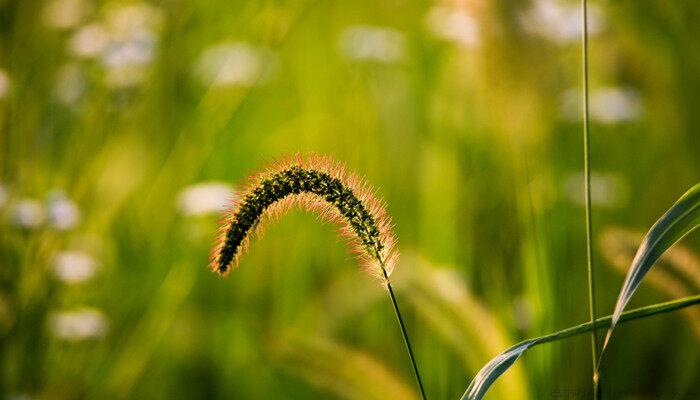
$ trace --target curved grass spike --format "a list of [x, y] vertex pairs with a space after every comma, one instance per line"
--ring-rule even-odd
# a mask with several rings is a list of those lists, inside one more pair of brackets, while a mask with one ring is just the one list
[[310, 211], [316, 211], [324, 218], [339, 225], [342, 235], [348, 239], [354, 252], [368, 271], [386, 284], [397, 258], [394, 248], [395, 240], [390, 219], [383, 206], [359, 179], [345, 172], [339, 164], [319, 156], [303, 157], [298, 155], [284, 161], [276, 163], [265, 172], [254, 176], [247, 190], [233, 202], [223, 222], [221, 234], [212, 254], [211, 268], [224, 276], [238, 264], [252, 236], [260, 232], [266, 219], [278, 216], [295, 205], [300, 205]]
[[259, 233], [265, 219], [278, 216], [296, 204], [310, 211], [316, 211], [322, 217], [339, 225], [341, 232], [350, 244], [353, 251], [366, 271], [380, 280], [389, 293], [423, 399], [425, 395], [417, 367], [395, 296], [389, 279], [398, 256], [391, 221], [382, 203], [375, 198], [368, 187], [358, 178], [346, 172], [340, 164], [319, 156], [304, 157], [296, 155], [287, 160], [276, 163], [266, 171], [254, 177], [251, 183], [241, 196], [234, 200], [223, 221], [218, 242], [211, 255], [211, 269], [224, 276], [237, 265], [252, 236]]

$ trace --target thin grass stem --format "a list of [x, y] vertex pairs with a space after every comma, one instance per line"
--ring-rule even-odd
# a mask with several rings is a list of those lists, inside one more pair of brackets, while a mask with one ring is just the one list
[[389, 280], [389, 277], [382, 265], [382, 269], [386, 280], [386, 284], [395, 313], [400, 326], [405, 345], [412, 365], [415, 377], [417, 381], [422, 399], [426, 400], [426, 397], [422, 382], [412, 349], [399, 307], [391, 284]]
[[596, 319], [595, 280], [593, 261], [592, 238], [591, 197], [590, 176], [590, 140], [589, 117], [589, 92], [588, 69], [588, 13], [587, 0], [582, 0], [582, 60], [583, 130], [584, 172], [585, 209], [586, 227], [586, 249], [588, 284], [589, 315], [592, 326], [590, 332], [593, 375], [593, 386], [594, 400], [599, 398], [599, 376], [597, 370], [597, 346]]
[[[700, 294], [679, 299], [647, 306], [627, 311], [621, 314], [620, 323], [622, 323], [655, 315], [669, 312], [695, 305], [700, 304]], [[532, 339], [526, 341], [536, 341], [535, 345], [559, 340], [573, 336], [593, 331], [594, 329], [609, 328], [613, 316], [610, 315], [596, 319], [595, 323], [587, 322], [550, 334]]]

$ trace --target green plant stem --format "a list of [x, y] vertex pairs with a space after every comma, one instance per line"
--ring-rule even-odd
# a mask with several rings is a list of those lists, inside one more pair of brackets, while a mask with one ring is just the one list
[[[700, 304], [700, 295], [695, 295], [667, 302], [647, 306], [627, 311], [621, 314], [620, 323], [624, 323], [633, 320], [673, 311], [694, 305]], [[583, 323], [554, 333], [527, 340], [521, 343], [534, 341], [534, 345], [555, 341], [592, 331], [595, 329], [606, 328], [611, 325], [612, 315], [599, 318], [594, 322], [589, 322]]]
[[593, 388], [594, 400], [598, 398], [599, 390], [599, 376], [597, 370], [597, 347], [596, 318], [595, 285], [595, 277], [593, 263], [592, 236], [591, 199], [590, 176], [590, 142], [589, 119], [588, 51], [588, 29], [587, 0], [582, 0], [582, 50], [583, 102], [583, 132], [584, 166], [585, 213], [586, 223], [586, 249], [588, 284], [589, 314], [591, 325], [591, 346], [593, 377]]
[[426, 398], [423, 386], [417, 365], [403, 320], [391, 283], [390, 283], [388, 274], [383, 264], [382, 269], [394, 310], [398, 320], [407, 351], [411, 361], [413, 369], [419, 388], [422, 400], [426, 400]]

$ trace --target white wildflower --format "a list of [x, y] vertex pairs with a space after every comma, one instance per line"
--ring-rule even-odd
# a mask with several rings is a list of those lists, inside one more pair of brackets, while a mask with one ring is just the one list
[[[566, 2], [558, 0], [535, 0], [527, 11], [521, 16], [520, 20], [524, 30], [531, 34], [545, 38], [557, 43], [570, 43], [580, 40], [581, 34], [581, 10], [579, 4], [572, 2]], [[600, 31], [603, 24], [602, 19], [602, 14], [598, 8], [592, 5], [588, 9], [588, 27], [589, 35], [595, 35]]]
[[[613, 208], [622, 206], [626, 204], [628, 199], [628, 186], [622, 177], [614, 174], [605, 173], [592, 173], [590, 185], [591, 193], [591, 205], [606, 208]], [[567, 198], [573, 203], [580, 206], [585, 205], [584, 177], [582, 173], [576, 173], [569, 176], [564, 183], [564, 191]]]
[[45, 212], [40, 201], [32, 199], [22, 199], [15, 204], [13, 209], [12, 216], [14, 222], [19, 226], [25, 228], [33, 228], [37, 227], [43, 223], [45, 218]]
[[82, 340], [99, 338], [105, 335], [108, 329], [108, 322], [103, 313], [98, 310], [90, 308], [85, 308], [68, 311], [62, 311], [52, 314], [50, 318], [50, 327], [53, 334], [60, 339], [70, 341], [82, 341]]
[[194, 73], [204, 85], [223, 87], [241, 86], [246, 87], [252, 86], [269, 78], [273, 58], [270, 51], [242, 42], [224, 42], [206, 48], [199, 57], [196, 63]]
[[57, 254], [53, 261], [53, 266], [54, 272], [57, 278], [66, 283], [72, 284], [84, 282], [89, 280], [95, 275], [97, 267], [97, 263], [89, 254], [78, 251], [65, 251]]
[[219, 182], [204, 182], [183, 188], [178, 197], [178, 205], [182, 213], [188, 215], [200, 215], [219, 212], [224, 210], [227, 205], [233, 199], [234, 193], [230, 186]]
[[464, 9], [457, 7], [440, 5], [431, 8], [426, 17], [426, 25], [430, 33], [436, 37], [443, 40], [454, 42], [465, 47], [473, 47], [479, 44], [479, 27], [476, 19], [472, 16]]
[[359, 25], [357, 26], [351, 26], [342, 31], [339, 40], [339, 47], [341, 54], [351, 60], [366, 61], [372, 61], [382, 63], [394, 63], [402, 61], [406, 55], [406, 41], [402, 33], [394, 29], [374, 26]]
[[109, 43], [110, 38], [109, 33], [103, 25], [98, 23], [94, 23], [81, 27], [71, 38], [68, 46], [70, 52], [77, 57], [88, 58], [90, 59], [98, 57], [105, 51]]

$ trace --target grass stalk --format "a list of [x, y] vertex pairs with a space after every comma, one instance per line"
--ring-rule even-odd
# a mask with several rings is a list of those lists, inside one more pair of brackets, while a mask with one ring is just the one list
[[388, 290], [395, 314], [399, 323], [404, 341], [413, 369], [416, 380], [417, 381], [422, 399], [426, 400], [426, 397], [422, 382], [412, 349], [399, 307], [391, 284], [387, 272], [382, 265], [382, 270], [386, 280], [386, 286]]
[[[661, 303], [655, 304], [627, 311], [621, 314], [620, 323], [624, 323], [630, 321], [655, 315], [674, 311], [695, 305], [700, 304], [700, 295], [696, 295]], [[593, 322], [587, 322], [550, 334], [527, 340], [536, 342], [535, 345], [559, 340], [585, 333], [590, 332], [596, 329], [607, 328], [610, 326], [613, 316], [609, 315], [597, 319]]]
[[593, 262], [592, 237], [591, 200], [590, 175], [590, 140], [589, 117], [589, 92], [588, 69], [588, 13], [587, 0], [582, 0], [582, 76], [583, 112], [583, 135], [584, 169], [585, 210], [586, 226], [586, 251], [588, 283], [589, 314], [591, 326], [590, 332], [593, 375], [593, 394], [594, 399], [598, 399], [599, 391], [599, 376], [597, 370], [597, 350], [596, 315], [595, 286], [595, 278]]
[[238, 263], [250, 240], [271, 216], [279, 215], [297, 203], [311, 211], [317, 211], [323, 217], [339, 225], [341, 233], [348, 239], [365, 270], [371, 275], [378, 278], [388, 290], [420, 391], [422, 399], [427, 400], [402, 316], [389, 277], [398, 256], [394, 246], [396, 241], [393, 233], [391, 220], [381, 202], [376, 199], [360, 179], [345, 172], [341, 165], [323, 157], [296, 155], [288, 159], [276, 163], [265, 172], [258, 174], [238, 198], [233, 201], [223, 221], [217, 242], [212, 252], [210, 268], [223, 276], [229, 273]]

